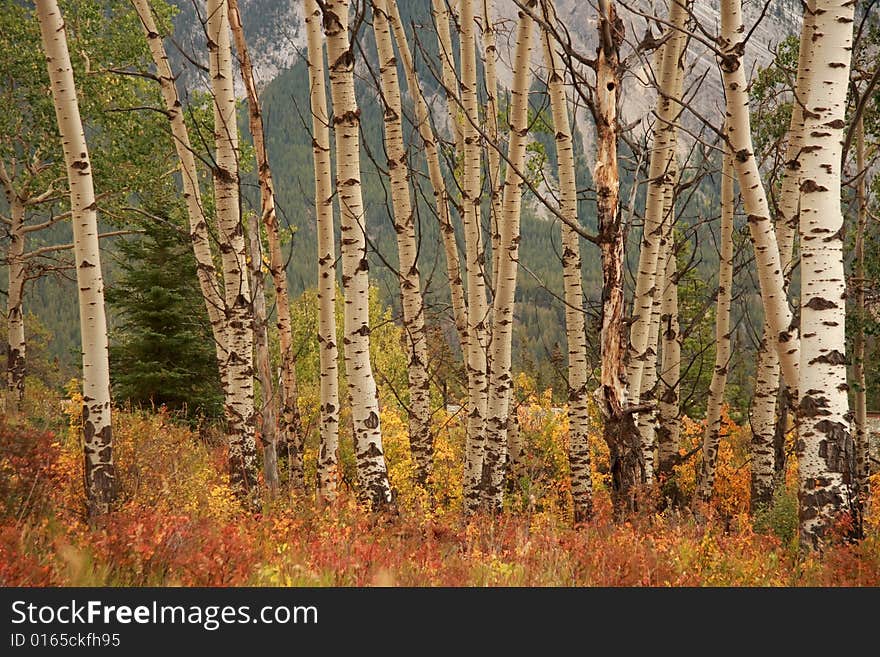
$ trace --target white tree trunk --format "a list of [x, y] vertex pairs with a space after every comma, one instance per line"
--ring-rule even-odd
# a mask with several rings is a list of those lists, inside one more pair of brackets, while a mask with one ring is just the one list
[[490, 227], [493, 263], [492, 272], [496, 287], [499, 268], [499, 258], [501, 252], [499, 222], [503, 216], [502, 203], [502, 192], [500, 143], [498, 126], [497, 73], [497, 53], [495, 31], [493, 19], [492, 0], [481, 0], [482, 9], [481, 16], [484, 78], [486, 90], [485, 113], [485, 131], [487, 139], [487, 157], [488, 163], [487, 178], [490, 194], [490, 208], [491, 216]]
[[345, 299], [344, 322], [344, 355], [352, 413], [360, 494], [376, 509], [391, 502], [391, 493], [382, 446], [378, 394], [369, 355], [369, 283], [366, 244], [366, 224], [361, 190], [359, 116], [354, 87], [354, 60], [349, 38], [349, 0], [328, 0], [322, 7], [328, 54], [336, 151], [336, 190], [339, 199], [341, 218], [342, 280]]
[[669, 482], [674, 475], [673, 468], [678, 462], [681, 423], [680, 418], [681, 341], [678, 310], [678, 284], [677, 261], [674, 242], [670, 237], [669, 253], [665, 264], [665, 285], [660, 317], [662, 337], [662, 357], [659, 378], [660, 395], [658, 404], [659, 420], [656, 437], [657, 447], [657, 461], [656, 476], [664, 486], [668, 495], [677, 499], [677, 487]]
[[703, 452], [702, 471], [699, 483], [699, 496], [706, 501], [710, 499], [713, 491], [716, 471], [718, 450], [721, 434], [721, 414], [731, 352], [730, 315], [733, 266], [733, 223], [735, 211], [734, 180], [735, 173], [733, 169], [732, 156], [729, 149], [725, 149], [721, 178], [721, 215], [718, 290], [715, 323], [716, 348], [714, 368], [707, 403], [706, 425], [703, 438]]
[[867, 501], [870, 494], [870, 456], [869, 433], [867, 423], [867, 400], [865, 359], [866, 345], [865, 323], [868, 319], [866, 301], [865, 237], [868, 225], [867, 175], [865, 157], [866, 151], [863, 116], [860, 116], [856, 128], [856, 168], [859, 179], [857, 185], [858, 222], [855, 243], [855, 260], [856, 311], [858, 322], [854, 339], [853, 374], [855, 391], [854, 396], [854, 414], [856, 461], [856, 479], [860, 500], [860, 509]]
[[[810, 45], [808, 41], [801, 39], [799, 46], [798, 68], [788, 134], [788, 140], [784, 157], [785, 173], [782, 183], [778, 208], [781, 216], [777, 218], [776, 229], [782, 267], [787, 287], [793, 266], [794, 242], [798, 232], [800, 195], [800, 176], [804, 129], [803, 104], [806, 100], [805, 93], [813, 82], [814, 69], [809, 65]], [[805, 10], [803, 14], [803, 34], [813, 29], [814, 15], [805, 2]]]
[[[671, 179], [675, 150], [675, 137], [674, 122], [681, 109], [678, 103], [673, 101], [681, 52], [680, 39], [676, 38], [669, 41], [662, 54], [658, 81], [662, 95], [658, 98], [656, 111], [658, 116], [655, 124], [649, 166], [649, 184], [647, 192], [645, 215], [633, 306], [633, 321], [630, 333], [627, 373], [628, 393], [633, 404], [639, 403], [650, 332], [651, 316], [654, 303], [657, 273], [663, 227], [665, 187]], [[670, 5], [669, 16], [670, 29], [682, 30], [689, 13], [684, 2], [675, 2]]]
[[225, 408], [229, 449], [229, 464], [232, 483], [242, 495], [253, 497], [257, 482], [254, 399], [253, 335], [251, 294], [247, 271], [247, 258], [243, 227], [240, 214], [237, 118], [227, 0], [207, 0], [207, 30], [210, 74], [214, 113], [215, 165], [213, 175], [220, 253], [223, 273], [226, 319], [227, 372], [228, 376]]
[[278, 420], [277, 400], [274, 387], [270, 360], [266, 301], [264, 289], [263, 256], [257, 217], [250, 217], [247, 223], [247, 232], [250, 254], [250, 281], [253, 292], [253, 324], [256, 370], [258, 380], [260, 385], [261, 399], [260, 417], [261, 421], [260, 434], [263, 447], [263, 469], [265, 486], [270, 497], [274, 497], [278, 494], [280, 487], [278, 464]]
[[116, 497], [118, 488], [112, 452], [111, 404], [110, 393], [107, 328], [98, 235], [96, 203], [91, 165], [79, 109], [63, 18], [55, 0], [37, 0], [36, 5], [57, 121], [68, 175], [80, 317], [83, 375], [83, 406], [82, 410], [85, 489], [89, 515], [105, 514]]
[[[785, 398], [779, 396], [779, 362], [771, 329], [766, 321], [758, 359], [758, 367], [752, 412], [752, 478], [751, 505], [753, 510], [771, 504], [775, 483], [776, 469], [774, 440], [776, 436], [777, 411], [776, 406], [777, 401]], [[784, 160], [785, 170], [778, 206], [779, 213], [775, 226], [785, 287], [787, 292], [794, 263], [794, 242], [798, 231], [800, 191], [800, 159], [803, 141], [803, 110], [804, 92], [812, 82], [812, 70], [808, 65], [810, 42], [802, 39], [799, 46], [798, 68]], [[803, 13], [803, 32], [812, 30], [813, 13], [806, 9]], [[767, 354], [768, 349], [775, 353]], [[779, 409], [781, 418], [783, 409]]]
[[853, 448], [849, 425], [848, 387], [845, 360], [845, 277], [843, 257], [843, 216], [840, 197], [842, 140], [851, 57], [854, 5], [851, 0], [816, 0], [813, 33], [801, 35], [812, 42], [809, 65], [816, 79], [806, 92], [801, 177], [800, 239], [801, 247], [801, 330], [799, 426], [798, 456], [800, 537], [805, 545], [820, 547], [837, 514], [847, 509], [851, 494]]
[[339, 395], [338, 390], [338, 350], [336, 342], [335, 300], [336, 290], [336, 259], [334, 238], [333, 193], [331, 171], [329, 116], [327, 110], [321, 12], [316, 0], [304, 0], [310, 86], [310, 105], [312, 118], [313, 158], [315, 178], [315, 209], [318, 252], [318, 293], [319, 315], [318, 333], [320, 372], [320, 443], [317, 462], [318, 497], [325, 503], [333, 502], [337, 496], [338, 464]]
[[750, 120], [748, 89], [742, 53], [744, 48], [742, 40], [747, 36], [742, 21], [741, 0], [723, 0], [721, 15], [721, 34], [719, 38], [720, 64], [726, 95], [727, 135], [734, 158], [734, 164], [753, 242], [764, 311], [778, 354], [784, 378], [793, 391], [797, 390], [799, 342], [796, 329], [791, 326], [792, 316], [786, 297], [780, 254], [764, 187], [753, 150]]
[[778, 353], [772, 346], [772, 331], [765, 322], [764, 335], [758, 357], [756, 372], [755, 390], [751, 406], [750, 422], [752, 435], [751, 442], [751, 498], [750, 505], [753, 512], [771, 503], [774, 490], [774, 442], [777, 398], [779, 390], [780, 372]]
[[[524, 182], [517, 172], [524, 170], [528, 131], [528, 100], [533, 21], [528, 11], [520, 11], [515, 46], [514, 71], [509, 118], [510, 141], [507, 155], [509, 162], [504, 182], [502, 215], [499, 224], [499, 253], [493, 311], [491, 350], [491, 375], [486, 430], [486, 449], [483, 478], [483, 491], [488, 508], [493, 511], [501, 511], [506, 455], [508, 413], [513, 382], [511, 370], [511, 353], [514, 317], [515, 295], [518, 271], [522, 190]], [[531, 11], [537, 4], [537, 0], [530, 0], [524, 4]]]
[[[652, 404], [656, 403], [657, 373], [658, 353], [661, 323], [661, 315], [664, 293], [666, 286], [666, 266], [671, 247], [671, 227], [664, 216], [660, 246], [658, 257], [649, 327], [648, 340], [644, 354], [644, 361], [639, 402]], [[658, 414], [656, 407], [650, 410], [639, 412], [636, 417], [641, 443], [645, 483], [650, 484], [654, 478], [654, 454]]]
[[[589, 442], [589, 411], [588, 370], [579, 235], [566, 223], [561, 223], [563, 252], [562, 257], [566, 329], [568, 352], [568, 399], [569, 445], [568, 453], [575, 523], [584, 522], [592, 516], [592, 485]], [[564, 71], [551, 34], [546, 30], [541, 30], [545, 64], [549, 72], [548, 89], [554, 126], [559, 185], [560, 213], [571, 222], [578, 222], [576, 176], [572, 134], [565, 92]], [[542, 0], [542, 17], [547, 24], [556, 26], [556, 13], [552, 0]]]
[[465, 118], [463, 122], [462, 179], [461, 190], [463, 219], [465, 238], [465, 268], [467, 284], [468, 324], [469, 337], [467, 358], [468, 380], [468, 413], [464, 480], [465, 504], [470, 511], [476, 509], [480, 502], [480, 491], [483, 468], [488, 397], [487, 351], [488, 347], [488, 305], [485, 288], [481, 217], [481, 154], [480, 139], [476, 128], [479, 124], [477, 89], [476, 45], [474, 23], [473, 0], [460, 0], [461, 95]]
[[408, 357], [409, 406], [408, 410], [410, 447], [419, 483], [425, 484], [432, 470], [433, 450], [433, 438], [430, 425], [430, 395], [427, 365], [427, 340], [424, 317], [424, 303], [417, 260], [418, 246], [416, 239], [413, 210], [410, 192], [409, 165], [403, 133], [403, 114], [396, 60], [392, 42], [389, 12], [386, 0], [373, 0], [373, 26], [379, 60], [381, 89], [385, 103], [384, 121], [386, 149], [392, 196], [392, 202], [399, 260], [398, 272], [403, 314], [403, 325]]
[[3, 396], [4, 412], [9, 417], [17, 416], [24, 398], [26, 365], [26, 346], [23, 310], [23, 296], [25, 280], [25, 266], [24, 255], [26, 235], [24, 230], [25, 206], [9, 185], [6, 191], [7, 200], [11, 211], [11, 224], [9, 228], [10, 244], [7, 251], [8, 273], [7, 312], [7, 385]]
[[[277, 444], [282, 447], [289, 473], [289, 485], [295, 489], [303, 489], [304, 483], [303, 462], [302, 458], [303, 440], [300, 415], [297, 400], [298, 391], [292, 342], [290, 303], [275, 204], [275, 187], [266, 147], [261, 107], [237, 1], [229, 0], [230, 20], [249, 106], [249, 126], [253, 139], [256, 156], [261, 199], [260, 224], [265, 228], [269, 251], [269, 268], [274, 284], [278, 332], [281, 355], [280, 373], [281, 391], [277, 399], [272, 395], [278, 414]], [[265, 400], [268, 388], [261, 383]], [[259, 302], [256, 288], [254, 292], [255, 304]], [[256, 357], [262, 358], [259, 346]], [[256, 316], [255, 307], [255, 323], [261, 321]], [[258, 345], [260, 340], [255, 336]]]
[[[677, 127], [673, 125], [668, 136], [673, 148], [665, 183], [664, 196], [665, 239], [667, 252], [665, 260], [658, 263], [658, 277], [663, 270], [663, 281], [659, 331], [662, 348], [662, 355], [656, 395], [658, 399], [656, 429], [653, 443], [649, 443], [650, 454], [645, 454], [646, 470], [651, 469], [655, 478], [660, 479], [668, 495], [677, 499], [677, 489], [671, 481], [673, 465], [677, 464], [681, 424], [679, 399], [680, 395], [681, 342], [678, 312], [678, 278], [674, 228], [676, 223], [675, 190], [679, 175], [676, 157], [677, 137]], [[681, 112], [680, 101], [683, 91], [686, 55], [688, 40], [687, 34], [673, 27], [668, 42], [663, 47], [663, 57], [667, 48], [675, 53], [676, 69], [674, 83], [671, 94], [665, 90], [667, 97], [661, 102], [673, 104], [669, 111], [676, 118]], [[691, 2], [686, 0], [683, 7], [689, 11]], [[656, 463], [652, 462], [656, 443]], [[681, 20], [677, 13], [669, 17]], [[662, 57], [659, 64], [662, 70], [663, 62]]]

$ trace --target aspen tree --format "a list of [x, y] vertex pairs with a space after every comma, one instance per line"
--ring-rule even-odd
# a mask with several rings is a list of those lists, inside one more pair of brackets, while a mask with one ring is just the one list
[[500, 142], [498, 124], [498, 115], [497, 52], [494, 23], [492, 13], [492, 0], [481, 0], [482, 8], [481, 16], [482, 24], [483, 66], [486, 92], [485, 117], [485, 129], [488, 142], [487, 149], [488, 168], [487, 173], [491, 204], [490, 209], [491, 217], [490, 226], [493, 262], [492, 273], [496, 278], [499, 269], [500, 239], [499, 221], [502, 216], [502, 192]]
[[322, 26], [322, 15], [316, 0], [304, 0], [312, 126], [313, 161], [315, 178], [315, 211], [318, 252], [318, 295], [319, 313], [318, 332], [320, 375], [320, 420], [319, 427], [320, 441], [317, 463], [317, 478], [318, 496], [325, 504], [334, 501], [337, 495], [338, 463], [339, 398], [338, 385], [338, 354], [335, 313], [336, 277], [336, 258], [334, 236], [333, 196], [331, 167], [330, 122], [327, 108]]
[[107, 326], [104, 301], [104, 287], [101, 269], [94, 185], [90, 160], [76, 93], [76, 87], [67, 42], [64, 21], [56, 0], [37, 0], [36, 6], [59, 133], [61, 138], [69, 186], [80, 319], [83, 375], [82, 380], [83, 405], [82, 410], [85, 489], [89, 516], [105, 514], [117, 496], [118, 486], [113, 458]]
[[[561, 223], [563, 253], [562, 257], [566, 331], [568, 350], [568, 376], [569, 462], [575, 523], [588, 520], [592, 513], [592, 487], [589, 444], [589, 410], [588, 372], [579, 235], [566, 223]], [[548, 70], [548, 89], [554, 126], [559, 184], [560, 213], [573, 223], [578, 222], [576, 176], [573, 142], [564, 84], [564, 72], [550, 33], [546, 28], [541, 33], [545, 64]], [[556, 25], [555, 7], [552, 0], [542, 0], [542, 17], [547, 25]]]
[[[10, 237], [10, 245], [6, 256], [8, 261], [7, 319], [7, 383], [3, 400], [5, 413], [10, 416], [17, 416], [24, 397], [26, 365], [26, 344], [23, 311], [23, 297], [25, 281], [25, 205], [15, 192], [10, 182], [3, 185], [10, 210], [10, 223], [8, 229]], [[5, 184], [8, 179], [3, 170], [2, 180]]]
[[403, 313], [403, 326], [408, 358], [409, 405], [408, 410], [410, 447], [416, 468], [416, 476], [419, 482], [426, 483], [432, 468], [433, 444], [430, 423], [430, 395], [427, 365], [427, 340], [424, 317], [424, 303], [417, 260], [418, 247], [416, 240], [413, 208], [410, 194], [409, 165], [403, 135], [403, 115], [396, 59], [394, 53], [387, 0], [373, 0], [373, 26], [379, 59], [381, 91], [385, 106], [384, 116], [385, 140], [392, 195], [392, 204], [399, 259], [398, 273]]
[[785, 293], [780, 253], [764, 187], [753, 150], [749, 109], [749, 101], [743, 56], [746, 33], [743, 25], [741, 0], [723, 0], [721, 8], [721, 34], [718, 40], [720, 65], [726, 98], [726, 135], [734, 157], [734, 165], [753, 243], [765, 318], [771, 329], [772, 341], [776, 348], [785, 381], [794, 391], [798, 387], [798, 332], [791, 326], [792, 316]]
[[207, 30], [211, 87], [213, 97], [215, 158], [213, 177], [220, 255], [223, 273], [226, 320], [227, 373], [226, 416], [231, 482], [243, 494], [252, 496], [257, 483], [254, 400], [253, 336], [251, 291], [247, 274], [247, 258], [243, 227], [240, 213], [238, 133], [227, 0], [207, 0]]
[[[642, 386], [642, 379], [648, 357], [647, 350], [650, 334], [651, 315], [654, 302], [658, 266], [663, 230], [662, 226], [664, 214], [664, 190], [671, 178], [675, 152], [675, 137], [674, 122], [680, 110], [678, 103], [673, 100], [681, 52], [681, 39], [675, 36], [664, 47], [660, 62], [658, 82], [662, 94], [657, 101], [657, 120], [655, 124], [649, 164], [649, 177], [644, 222], [633, 306], [633, 318], [628, 349], [627, 380], [630, 402], [639, 403]], [[683, 30], [688, 14], [686, 3], [676, 0], [671, 3], [669, 11], [670, 28], [676, 36]]]
[[[486, 428], [486, 446], [483, 479], [484, 496], [490, 510], [501, 511], [510, 399], [513, 382], [511, 371], [511, 353], [516, 287], [519, 257], [520, 222], [523, 180], [517, 172], [524, 170], [528, 132], [528, 98], [533, 21], [529, 11], [520, 10], [519, 14], [514, 57], [514, 74], [509, 115], [509, 128], [510, 140], [507, 157], [509, 161], [504, 182], [502, 212], [499, 223], [499, 255], [492, 315], [491, 368]], [[537, 6], [537, 0], [529, 0], [524, 6], [531, 11]]]
[[[266, 147], [262, 111], [237, 0], [229, 0], [229, 16], [249, 108], [249, 127], [253, 140], [256, 157], [261, 201], [259, 224], [265, 228], [269, 252], [269, 269], [274, 286], [275, 296], [276, 318], [281, 355], [280, 370], [280, 395], [275, 395], [270, 386], [272, 378], [261, 384], [264, 397], [264, 407], [271, 399], [278, 422], [277, 442], [284, 450], [292, 488], [301, 489], [304, 485], [303, 463], [302, 458], [303, 440], [300, 416], [297, 399], [298, 392], [292, 338], [290, 303], [275, 202], [275, 187]], [[258, 346], [257, 357], [262, 357]], [[258, 293], [255, 289], [255, 305]]]
[[734, 173], [731, 152], [725, 148], [721, 177], [721, 214], [718, 293], [716, 306], [715, 327], [715, 341], [716, 349], [713, 373], [707, 402], [706, 425], [703, 437], [703, 450], [702, 470], [699, 482], [698, 495], [707, 502], [711, 497], [714, 485], [721, 432], [721, 413], [731, 351], [730, 315], [733, 265], [733, 223], [735, 206], [734, 187]]
[[472, 0], [460, 0], [460, 17], [461, 103], [465, 117], [462, 123], [463, 140], [462, 151], [461, 202], [465, 241], [465, 269], [467, 285], [468, 352], [466, 358], [468, 374], [468, 411], [464, 482], [466, 507], [474, 511], [479, 504], [486, 437], [485, 438], [488, 398], [488, 379], [487, 362], [489, 309], [485, 289], [481, 218], [481, 145], [476, 126], [480, 125], [478, 109], [475, 24]]
[[336, 192], [339, 199], [341, 219], [342, 283], [345, 300], [343, 349], [354, 428], [355, 452], [361, 496], [376, 509], [391, 503], [391, 492], [382, 445], [378, 393], [369, 355], [370, 336], [368, 303], [369, 283], [366, 238], [366, 220], [362, 197], [360, 162], [359, 111], [355, 95], [354, 78], [354, 57], [349, 38], [349, 0], [329, 0], [321, 6], [327, 46], [336, 151]]
[[856, 311], [858, 315], [858, 322], [854, 339], [853, 376], [855, 386], [854, 403], [854, 414], [856, 461], [856, 485], [863, 504], [870, 492], [869, 482], [870, 470], [869, 436], [867, 422], [867, 397], [865, 363], [866, 339], [865, 324], [867, 320], [866, 295], [865, 242], [868, 220], [867, 174], [865, 159], [864, 117], [860, 116], [856, 128], [856, 170], [859, 177], [856, 191], [858, 211], [858, 219], [855, 246]]
[[800, 397], [798, 406], [799, 436], [797, 447], [799, 483], [799, 526], [802, 545], [821, 547], [838, 514], [846, 510], [851, 500], [854, 452], [849, 425], [848, 390], [845, 353], [845, 279], [843, 253], [843, 216], [840, 199], [842, 142], [852, 50], [854, 3], [850, 0], [816, 0], [812, 31], [801, 36], [811, 42], [809, 65], [815, 77], [805, 92], [803, 140], [800, 189], [801, 303]]
[[[780, 446], [773, 444], [777, 437], [777, 399], [787, 399], [790, 395], [779, 396], [779, 359], [775, 352], [772, 330], [765, 321], [758, 362], [750, 423], [752, 429], [751, 490], [751, 505], [753, 510], [771, 504], [777, 464], [774, 455]], [[800, 175], [803, 138], [803, 112], [804, 92], [812, 82], [812, 69], [808, 65], [810, 42], [802, 38], [799, 45], [798, 67], [784, 159], [785, 170], [778, 205], [779, 214], [776, 219], [776, 230], [784, 283], [787, 289], [793, 268], [794, 242], [798, 231], [800, 192]], [[802, 30], [806, 33], [812, 30], [813, 13], [805, 2]], [[780, 407], [780, 418], [784, 415]]]

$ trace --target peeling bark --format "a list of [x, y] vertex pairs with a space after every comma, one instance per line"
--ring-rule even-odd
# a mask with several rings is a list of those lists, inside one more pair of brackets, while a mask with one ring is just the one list
[[612, 479], [612, 500], [617, 519], [635, 507], [634, 489], [645, 480], [640, 437], [631, 411], [627, 409], [626, 369], [624, 362], [626, 351], [626, 333], [624, 319], [624, 291], [623, 270], [625, 237], [619, 209], [619, 175], [617, 159], [617, 112], [619, 47], [623, 37], [623, 26], [617, 17], [613, 2], [601, 0], [598, 27], [600, 38], [597, 60], [596, 128], [597, 134], [597, 160], [593, 175], [597, 196], [598, 240], [601, 249], [603, 274], [601, 344], [601, 387], [596, 393], [604, 422], [603, 437], [609, 447]]

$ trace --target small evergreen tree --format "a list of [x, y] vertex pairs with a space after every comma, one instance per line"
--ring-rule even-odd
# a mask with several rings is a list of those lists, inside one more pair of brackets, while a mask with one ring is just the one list
[[163, 405], [192, 419], [199, 417], [216, 418], [222, 415], [222, 395], [211, 330], [197, 283], [195, 260], [184, 236], [171, 225], [155, 223], [147, 226], [145, 235], [118, 243], [122, 272], [117, 282], [107, 290], [107, 298], [117, 317], [117, 325], [111, 335], [111, 369], [114, 398], [118, 401], [128, 400], [135, 405]]

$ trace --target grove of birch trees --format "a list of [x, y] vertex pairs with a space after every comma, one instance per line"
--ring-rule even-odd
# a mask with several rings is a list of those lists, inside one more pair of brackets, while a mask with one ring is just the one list
[[[401, 409], [414, 479], [430, 508], [440, 432], [456, 430], [462, 518], [510, 513], [512, 491], [528, 486], [530, 464], [519, 419], [521, 376], [530, 376], [523, 330], [549, 335], [556, 326], [532, 326], [526, 285], [541, 291], [559, 310], [558, 392], [549, 411], [565, 418], [566, 521], [589, 526], [597, 496], [609, 495], [616, 522], [645, 511], [710, 518], [726, 419], [737, 405], [751, 436], [742, 467], [750, 470], [752, 511], [770, 506], [794, 463], [800, 547], [820, 551], [843, 522], [849, 539], [861, 539], [877, 457], [867, 416], [876, 385], [872, 378], [878, 257], [871, 249], [880, 183], [880, 6], [872, 0], [742, 1], [703, 3], [531, 0], [289, 0], [292, 24], [271, 26], [272, 39], [256, 38], [257, 4], [238, 0], [177, 1], [176, 8], [195, 16], [187, 33], [164, 0], [95, 3], [93, 20], [126, 20], [130, 59], [89, 55], [83, 0], [34, 0], [5, 9], [4, 25], [19, 25], [43, 70], [5, 61], [0, 163], [6, 273], [7, 367], [3, 412], [10, 419], [25, 413], [29, 290], [53, 271], [74, 271], [79, 309], [81, 426], [88, 517], [98, 519], [118, 504], [111, 414], [115, 413], [104, 278], [117, 239], [139, 240], [159, 226], [177, 233], [196, 272], [189, 286], [201, 301], [187, 310], [207, 327], [201, 342], [216, 377], [228, 480], [247, 508], [312, 502], [331, 513], [342, 490], [353, 490], [365, 514], [395, 514], [397, 485], [384, 440], [389, 407]], [[307, 156], [294, 184], [278, 132], [279, 103], [268, 110], [264, 60], [287, 39], [304, 73], [300, 94], [283, 98], [281, 113], [306, 136]], [[377, 355], [376, 337], [386, 323], [398, 326], [401, 376], [392, 382]], [[311, 273], [313, 326], [303, 338], [296, 266]], [[138, 131], [144, 157], [126, 156], [126, 145], [111, 147], [114, 131]], [[683, 424], [698, 398], [699, 443], [683, 444]], [[536, 229], [551, 245], [540, 270], [529, 260]], [[304, 342], [316, 343], [317, 371], [303, 374]], [[377, 323], [372, 314], [375, 294], [382, 294], [394, 311]], [[295, 263], [291, 244], [310, 239], [311, 254]], [[695, 463], [696, 480], [686, 495], [680, 468]], [[97, 170], [90, 162], [96, 147], [108, 161]], [[69, 224], [72, 241], [50, 231]], [[127, 163], [142, 172], [120, 177]], [[558, 286], [542, 279], [551, 268]]]

